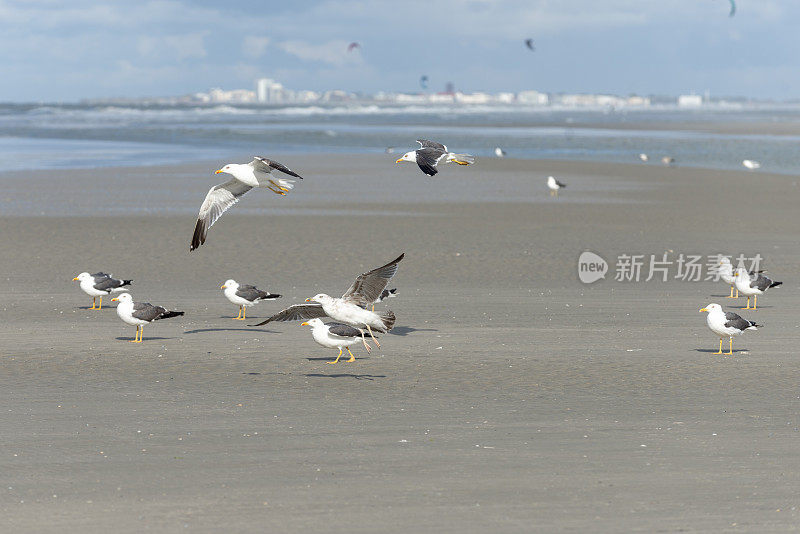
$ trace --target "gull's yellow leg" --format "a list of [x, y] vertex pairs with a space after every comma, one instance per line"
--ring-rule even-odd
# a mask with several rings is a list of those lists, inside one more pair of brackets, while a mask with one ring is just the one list
[[753, 310], [756, 310], [757, 308], [757, 295], [754, 295], [754, 301]]
[[141, 343], [143, 340], [143, 325], [140, 325], [139, 330], [139, 338], [138, 343]]
[[271, 184], [270, 186], [267, 186], [268, 189], [275, 193], [280, 195], [285, 196], [286, 192], [285, 194], [284, 192], [274, 188]]
[[280, 190], [287, 192], [289, 191], [289, 189], [285, 187], [281, 186], [278, 186]]
[[129, 340], [129, 342], [134, 343], [138, 342], [139, 331], [139, 327], [137, 324], [136, 331], [136, 332], [134, 340]]
[[381, 347], [379, 343], [372, 332], [372, 331], [369, 325], [366, 325], [366, 327], [373, 341], [374, 342], [375, 342], [377, 347], [379, 348]]
[[242, 320], [245, 320], [246, 318], [246, 307], [244, 306], [242, 306]]
[[239, 306], [239, 308], [238, 313], [236, 318], [233, 318], [234, 320], [241, 319], [242, 310], [242, 306]]
[[736, 291], [736, 295], [735, 298], [737, 298], [738, 300], [739, 296], [739, 291], [737, 287]]
[[732, 337], [730, 337], [729, 340], [729, 352], [724, 354], [728, 355], [732, 355]]
[[345, 362], [351, 362], [355, 361], [355, 357], [350, 350], [349, 347], [346, 347], [347, 352], [350, 354], [350, 358]]
[[325, 362], [328, 364], [334, 364], [338, 362], [342, 354], [342, 350], [343, 349], [339, 348], [339, 352], [336, 359], [333, 361]]
[[747, 306], [740, 309], [751, 309], [750, 306], [750, 298], [748, 295], [747, 300]]
[[371, 352], [371, 348], [367, 343], [364, 335], [362, 330], [361, 334], [362, 340], [362, 342], [369, 355]]
[[97, 309], [98, 309], [98, 310], [102, 308], [102, 298], [104, 297], [100, 296], [99, 299], [99, 305]]
[[734, 287], [735, 286], [731, 285], [730, 290], [730, 295], [726, 298], [735, 298], [734, 295]]
[[96, 306], [96, 297], [93, 297], [93, 305], [90, 309], [92, 310], [97, 309]]
[[376, 305], [372, 304], [372, 310], [370, 310], [374, 312], [374, 308], [375, 306]]
[[723, 344], [722, 338], [720, 338], [719, 345], [719, 351], [712, 354], [722, 354], [722, 342]]

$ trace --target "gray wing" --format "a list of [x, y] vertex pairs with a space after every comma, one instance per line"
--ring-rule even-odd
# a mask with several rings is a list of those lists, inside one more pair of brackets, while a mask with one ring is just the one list
[[156, 319], [168, 310], [159, 306], [154, 306], [149, 303], [134, 303], [134, 309], [132, 316], [138, 319], [150, 322]]
[[265, 173], [271, 173], [272, 170], [276, 170], [297, 178], [303, 179], [304, 178], [287, 167], [280, 163], [260, 156], [254, 156], [254, 160], [248, 164], [254, 168], [254, 169]]
[[560, 187], [562, 188], [566, 188], [567, 187], [565, 183], [559, 182], [561, 181], [556, 180], [556, 184]]
[[287, 321], [304, 320], [316, 318], [326, 317], [327, 315], [320, 304], [313, 303], [302, 304], [294, 305], [281, 311], [262, 322], [255, 325], [248, 326], [260, 326], [275, 321], [283, 322]]
[[441, 159], [445, 157], [446, 153], [439, 148], [427, 147], [416, 150], [416, 158], [419, 168], [426, 174], [430, 176], [436, 175], [438, 171], [435, 167]]
[[750, 321], [746, 320], [737, 314], [732, 312], [726, 312], [725, 316], [726, 320], [725, 327], [732, 327], [742, 331], [753, 325]]
[[385, 265], [363, 274], [359, 275], [355, 281], [345, 293], [342, 298], [347, 301], [362, 307], [372, 304], [385, 288], [390, 280], [397, 271], [399, 262], [405, 257], [403, 252], [399, 257]]
[[95, 279], [95, 283], [96, 283], [102, 280], [102, 279], [109, 278], [112, 276], [111, 274], [102, 272], [97, 272], [99, 273], [94, 273], [89, 276], [91, 276]]
[[121, 287], [124, 283], [120, 280], [115, 279], [108, 277], [102, 279], [94, 284], [94, 288], [100, 291], [109, 291], [115, 288]]
[[267, 294], [267, 293], [258, 289], [254, 286], [250, 285], [240, 285], [236, 292], [236, 295], [247, 300], [252, 302], [260, 298], [264, 298]]
[[772, 280], [762, 275], [758, 275], [755, 279], [751, 280], [750, 287], [760, 289], [758, 290], [764, 291], [772, 285]]
[[229, 181], [215, 186], [210, 189], [200, 209], [195, 229], [190, 247], [190, 251], [194, 250], [200, 246], [205, 242], [208, 230], [224, 212], [240, 200], [238, 199], [253, 188], [235, 179]]
[[439, 150], [443, 152], [447, 152], [448, 151], [446, 146], [440, 143], [424, 139], [418, 139], [417, 141], [421, 146], [421, 148], [433, 148]]
[[356, 328], [344, 324], [338, 323], [328, 323], [329, 331], [330, 334], [342, 337], [361, 337], [362, 332]]

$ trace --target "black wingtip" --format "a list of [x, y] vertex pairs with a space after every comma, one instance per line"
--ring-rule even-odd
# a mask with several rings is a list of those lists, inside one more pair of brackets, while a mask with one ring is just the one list
[[783, 282], [779, 281], [775, 281], [771, 283], [770, 288], [772, 287], [776, 287], [782, 285]]
[[198, 218], [195, 228], [190, 246], [190, 252], [200, 247], [205, 241], [205, 226], [203, 220], [199, 219]]
[[127, 286], [132, 284], [133, 280], [123, 280], [121, 286], [119, 287]]

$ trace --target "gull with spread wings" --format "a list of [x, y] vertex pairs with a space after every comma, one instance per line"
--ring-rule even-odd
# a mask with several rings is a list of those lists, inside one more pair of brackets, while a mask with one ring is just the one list
[[227, 164], [214, 174], [226, 173], [234, 177], [225, 183], [217, 185], [211, 188], [201, 206], [190, 246], [190, 251], [194, 250], [204, 243], [209, 229], [221, 215], [239, 201], [241, 197], [252, 189], [258, 187], [266, 188], [277, 194], [284, 196], [294, 187], [294, 180], [273, 176], [272, 171], [278, 171], [291, 176], [302, 179], [301, 176], [282, 164], [257, 155], [249, 164]]
[[[375, 344], [380, 347], [373, 334], [373, 330], [382, 333], [389, 332], [395, 323], [395, 316], [391, 311], [375, 312], [367, 309], [381, 294], [397, 271], [399, 262], [404, 258], [404, 253], [394, 260], [382, 266], [360, 275], [340, 299], [321, 293], [307, 299], [305, 304], [294, 305], [253, 326], [260, 326], [275, 321], [309, 320], [314, 318], [329, 317], [336, 321], [355, 328], [367, 330]], [[361, 335], [363, 344], [369, 353], [370, 349], [362, 330]]]
[[446, 146], [440, 143], [423, 139], [416, 140], [420, 145], [419, 149], [405, 153], [396, 163], [401, 163], [405, 161], [417, 163], [422, 172], [430, 176], [434, 176], [438, 171], [436, 167], [443, 159], [445, 163], [455, 162], [459, 165], [469, 165], [474, 163], [475, 159], [473, 156], [466, 154], [460, 154], [449, 152]]

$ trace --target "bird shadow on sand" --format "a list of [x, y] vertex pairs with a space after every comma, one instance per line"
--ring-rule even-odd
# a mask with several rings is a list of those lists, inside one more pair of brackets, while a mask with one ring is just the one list
[[437, 329], [429, 328], [416, 328], [408, 326], [394, 326], [389, 332], [390, 335], [405, 336], [414, 332], [437, 332]]
[[339, 378], [352, 378], [358, 380], [373, 380], [376, 378], [386, 378], [386, 375], [379, 375], [357, 374], [344, 373], [334, 374], [308, 373], [303, 376], [310, 377]]
[[[149, 337], [143, 340], [144, 341], [150, 341], [169, 340], [178, 339], [174, 337], [155, 337], [147, 336]], [[116, 337], [117, 340], [124, 341], [132, 341], [133, 339], [134, 338], [126, 337]]]
[[192, 334], [208, 332], [225, 331], [243, 331], [252, 332], [273, 333], [275, 334], [280, 332], [263, 329], [247, 328], [203, 328], [193, 330], [185, 331], [184, 334]]
[[[718, 349], [695, 349], [696, 353], [697, 352], [720, 355], [721, 354], [716, 354]], [[749, 352], [748, 351], [747, 349], [735, 349], [733, 351], [734, 355], [737, 353]], [[721, 355], [725, 355], [730, 356], [727, 352], [728, 351], [724, 351]], [[725, 348], [723, 344], [723, 349]]]
[[[331, 361], [331, 362], [336, 358], [325, 357], [309, 357], [305, 359], [308, 361]], [[367, 356], [363, 357], [360, 357], [356, 358], [356, 361], [363, 360], [367, 360], [371, 359]], [[346, 363], [345, 360], [341, 360], [341, 361]]]

